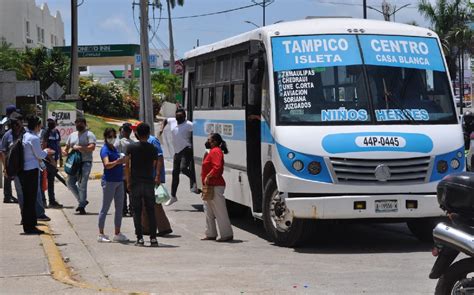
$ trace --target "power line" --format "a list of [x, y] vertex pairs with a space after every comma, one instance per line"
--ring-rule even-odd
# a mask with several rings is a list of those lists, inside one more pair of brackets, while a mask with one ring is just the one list
[[[177, 17], [173, 17], [172, 20], [181, 19], [185, 19], [201, 17], [215, 15], [236, 11], [249, 8], [260, 5], [260, 3], [256, 4], [255, 4], [239, 7], [235, 8], [221, 11], [209, 13], [202, 14], [196, 15], [187, 16]], [[160, 19], [167, 19], [169, 18], [164, 18], [160, 17]]]
[[[339, 5], [350, 6], [363, 6], [363, 4], [355, 3], [340, 2], [336, 1], [328, 1], [316, 0], [316, 2], [323, 4]], [[413, 6], [411, 7], [407, 7], [405, 8], [413, 9], [417, 9], [417, 7]], [[407, 3], [410, 4], [414, 4], [412, 3]]]

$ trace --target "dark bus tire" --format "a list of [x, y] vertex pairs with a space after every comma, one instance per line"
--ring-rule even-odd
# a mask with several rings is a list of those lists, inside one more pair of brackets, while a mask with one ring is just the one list
[[274, 194], [278, 194], [278, 190], [276, 181], [272, 176], [267, 182], [265, 186], [264, 192], [263, 207], [263, 219], [264, 227], [270, 240], [279, 246], [286, 247], [294, 247], [299, 245], [303, 240], [304, 233], [305, 221], [300, 219], [294, 219], [288, 231], [282, 231], [275, 227], [271, 219], [270, 208], [270, 203]]

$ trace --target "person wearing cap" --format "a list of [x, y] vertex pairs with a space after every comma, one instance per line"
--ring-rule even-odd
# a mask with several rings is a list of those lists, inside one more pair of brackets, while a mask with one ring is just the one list
[[[18, 203], [18, 199], [13, 196], [12, 185], [13, 178], [9, 177], [3, 172], [3, 203]], [[12, 113], [16, 112], [16, 106], [12, 105], [8, 105], [5, 110], [5, 116], [0, 123], [1, 128], [2, 128], [1, 132], [2, 136], [1, 135], [2, 142], [5, 136], [11, 129], [11, 124], [10, 117]], [[9, 147], [13, 142], [13, 138], [10, 138], [12, 133], [10, 132], [5, 142], [5, 146], [2, 144], [2, 148], [0, 148], [0, 157], [2, 157], [3, 168], [5, 169], [4, 157], [8, 153]], [[19, 135], [17, 134], [14, 136], [16, 137]]]
[[[55, 197], [54, 182], [55, 184], [55, 175], [57, 171], [57, 162], [59, 159], [61, 152], [60, 144], [61, 140], [60, 132], [56, 127], [56, 119], [53, 117], [49, 117], [47, 120], [47, 129], [43, 133], [42, 138], [42, 147], [51, 149], [51, 150], [55, 151], [54, 155], [48, 155], [47, 160], [47, 166], [48, 190], [49, 208], [61, 208], [64, 206], [62, 204], [58, 203]], [[46, 206], [46, 202], [44, 202], [45, 208]]]
[[75, 150], [80, 152], [82, 157], [82, 163], [80, 173], [77, 175], [69, 175], [67, 182], [67, 186], [76, 198], [78, 202], [78, 206], [75, 211], [82, 215], [86, 214], [85, 208], [89, 202], [87, 200], [87, 186], [90, 173], [92, 168], [93, 152], [96, 146], [96, 137], [93, 132], [87, 129], [87, 123], [85, 117], [80, 117], [75, 120], [76, 131], [69, 136], [66, 142], [66, 146], [63, 155], [67, 156], [71, 150]]
[[[126, 150], [128, 145], [134, 142], [130, 137], [132, 132], [132, 124], [128, 123], [123, 123], [119, 130], [120, 132], [120, 138], [116, 141], [115, 146], [118, 151], [122, 156], [126, 154]], [[126, 179], [124, 174], [124, 181], [123, 179], [124, 187], [124, 195], [123, 212], [123, 216], [131, 216], [133, 211], [131, 205], [129, 192], [127, 189]], [[127, 194], [129, 197], [129, 201], [127, 206]]]

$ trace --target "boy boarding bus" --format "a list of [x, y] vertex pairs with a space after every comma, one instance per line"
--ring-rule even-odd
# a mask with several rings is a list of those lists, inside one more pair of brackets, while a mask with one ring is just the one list
[[438, 37], [433, 31], [419, 27], [383, 21], [339, 19], [312, 19], [274, 24], [187, 52], [184, 61], [184, 96], [190, 118], [194, 121], [193, 138], [196, 171], [200, 171], [206, 136], [212, 132], [220, 133], [228, 145], [230, 153], [226, 156], [224, 177], [227, 183], [225, 195], [231, 208], [236, 203], [250, 207], [254, 216], [262, 218], [269, 237], [278, 245], [295, 246], [308, 231], [309, 220], [332, 220], [363, 219], [392, 222], [406, 222], [413, 233], [420, 239], [430, 239], [434, 219], [444, 215], [436, 200], [436, 184], [447, 174], [465, 170], [465, 163], [462, 132], [454, 104], [449, 76]]

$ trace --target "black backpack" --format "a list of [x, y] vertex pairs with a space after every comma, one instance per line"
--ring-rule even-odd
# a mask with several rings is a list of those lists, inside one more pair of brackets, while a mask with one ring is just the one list
[[6, 157], [6, 172], [9, 177], [14, 177], [18, 175], [22, 170], [23, 172], [24, 159], [23, 136], [23, 131], [20, 136], [14, 141], [9, 150]]

